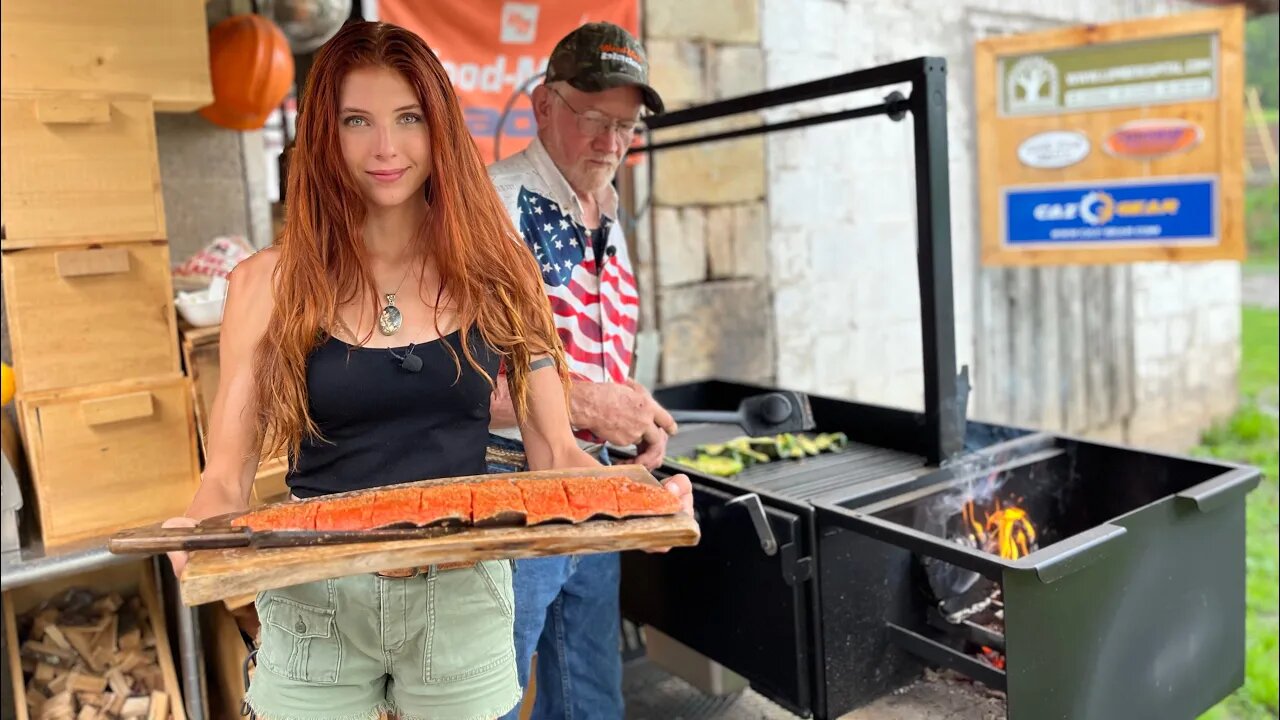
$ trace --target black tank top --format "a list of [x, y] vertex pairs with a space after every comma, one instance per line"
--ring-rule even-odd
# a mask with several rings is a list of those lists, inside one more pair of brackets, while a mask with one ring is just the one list
[[[490, 416], [491, 385], [462, 356], [461, 333], [457, 332], [411, 349], [423, 361], [419, 372], [403, 369], [401, 359], [410, 348], [377, 349], [354, 347], [331, 336], [308, 357], [307, 380], [310, 413], [321, 434], [321, 439], [304, 438], [295, 469], [285, 479], [293, 494], [301, 498], [433, 478], [481, 474], [486, 470], [485, 454]], [[471, 330], [472, 356], [495, 380], [500, 357], [485, 344], [477, 330]], [[461, 376], [445, 344], [452, 345], [461, 366]]]

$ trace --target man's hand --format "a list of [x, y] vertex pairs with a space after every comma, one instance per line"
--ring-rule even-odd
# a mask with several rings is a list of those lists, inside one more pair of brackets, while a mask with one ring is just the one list
[[653, 471], [662, 464], [665, 454], [668, 438], [667, 433], [656, 425], [651, 425], [644, 434], [640, 442], [636, 443], [637, 453], [633, 462]]
[[662, 465], [669, 437], [677, 432], [678, 428], [671, 415], [654, 400], [648, 390], [633, 380], [628, 380], [626, 384], [635, 392], [643, 394], [653, 412], [654, 423], [645, 430], [641, 440], [637, 444], [637, 455], [634, 462], [652, 470]]
[[669, 435], [674, 434], [677, 428], [671, 416], [637, 383], [629, 382], [625, 384], [609, 383], [583, 383], [574, 385], [574, 399], [582, 398], [581, 407], [575, 401], [574, 426], [586, 429], [602, 439], [617, 446], [628, 446], [656, 439], [655, 429]]

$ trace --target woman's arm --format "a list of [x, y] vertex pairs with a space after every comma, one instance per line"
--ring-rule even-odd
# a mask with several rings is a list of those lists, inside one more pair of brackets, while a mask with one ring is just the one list
[[[562, 469], [599, 466], [601, 462], [580, 448], [572, 432], [560, 378], [551, 365], [529, 373], [528, 386], [528, 411], [520, 426], [529, 470]], [[692, 487], [686, 475], [680, 474], [671, 477], [662, 484], [680, 499], [682, 507], [686, 513], [693, 515]]]
[[[272, 277], [276, 256], [275, 250], [267, 250], [241, 262], [230, 275], [219, 340], [219, 383], [211, 409], [207, 440], [207, 457], [200, 485], [183, 517], [170, 519], [165, 526], [190, 526], [205, 518], [246, 509], [259, 461], [261, 441], [257, 431], [257, 408], [253, 368], [255, 351], [266, 330], [272, 309]], [[176, 571], [180, 572], [185, 562], [185, 553], [170, 553]]]
[[[580, 448], [573, 434], [561, 380], [553, 365], [543, 363], [543, 367], [528, 374], [527, 414], [519, 424], [529, 470], [558, 469], [599, 466], [600, 462]], [[533, 358], [534, 363], [543, 358]], [[508, 392], [506, 396], [510, 398], [512, 393]]]

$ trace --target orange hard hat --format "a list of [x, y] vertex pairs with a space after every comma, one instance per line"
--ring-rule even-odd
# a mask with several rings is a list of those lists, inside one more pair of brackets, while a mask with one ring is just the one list
[[237, 130], [253, 130], [262, 128], [271, 112], [278, 108], [294, 82], [295, 66], [288, 42], [281, 30], [270, 20], [258, 14], [242, 14], [227, 18], [211, 28], [209, 40], [211, 77], [215, 102], [199, 110], [203, 116], [216, 125]]

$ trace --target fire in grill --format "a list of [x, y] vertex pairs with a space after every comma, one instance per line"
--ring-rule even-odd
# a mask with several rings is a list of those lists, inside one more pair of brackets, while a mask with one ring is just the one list
[[[935, 628], [965, 639], [969, 652], [999, 670], [1005, 670], [1004, 605], [1000, 586], [975, 572], [930, 558], [923, 558], [930, 593], [937, 607], [929, 613], [930, 624]], [[1011, 561], [1027, 556], [1038, 549], [1036, 528], [1027, 511], [1018, 505], [1005, 503], [997, 496], [989, 507], [976, 496], [966, 500], [959, 511], [946, 519], [950, 526], [958, 515], [960, 524], [948, 535], [953, 542]], [[981, 490], [970, 489], [962, 495], [982, 496]], [[994, 473], [987, 482], [995, 481]]]

